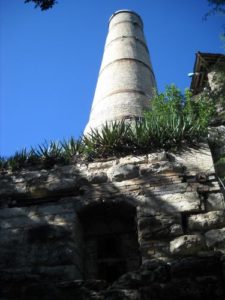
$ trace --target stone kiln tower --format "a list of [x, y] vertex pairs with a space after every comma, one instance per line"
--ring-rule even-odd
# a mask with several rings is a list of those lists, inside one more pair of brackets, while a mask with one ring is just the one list
[[103, 58], [100, 70], [96, 89], [91, 111], [89, 121], [85, 129], [85, 133], [89, 132], [91, 128], [99, 128], [107, 122], [124, 120], [129, 119], [138, 119], [143, 116], [143, 111], [149, 108], [149, 101], [152, 95], [152, 92], [156, 85], [154, 74], [150, 60], [149, 53], [146, 43], [143, 31], [143, 23], [139, 15], [133, 11], [125, 10], [119, 10], [112, 15], [109, 21], [109, 32], [106, 41]]
[[[73, 159], [64, 164], [60, 161], [52, 161], [43, 157], [33, 163], [27, 161], [13, 169], [7, 164], [0, 165], [0, 300], [11, 300], [59, 300], [63, 299], [94, 300], [182, 300], [186, 299], [199, 300], [225, 300], [225, 208], [224, 193], [221, 189], [214, 167], [211, 153], [207, 143], [199, 143], [198, 147], [185, 147], [179, 151], [161, 149], [155, 152], [138, 155], [102, 158], [90, 162], [86, 159]], [[136, 13], [124, 10], [117, 12], [111, 17], [108, 36], [91, 115], [85, 132], [93, 128], [101, 128], [102, 123], [116, 120], [141, 118], [143, 109], [147, 109], [155, 82], [143, 33], [142, 21]], [[224, 155], [225, 143], [225, 126], [211, 128], [211, 144], [216, 155]], [[197, 57], [195, 71], [203, 67], [201, 57]], [[193, 81], [196, 91], [203, 86], [199, 86], [199, 81]], [[212, 57], [207, 53], [203, 55], [211, 63]]]

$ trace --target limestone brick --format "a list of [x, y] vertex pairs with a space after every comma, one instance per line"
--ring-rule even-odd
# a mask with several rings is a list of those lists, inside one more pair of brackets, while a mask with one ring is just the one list
[[143, 117], [144, 110], [149, 109], [150, 105], [149, 101], [153, 93], [153, 90], [156, 86], [155, 79], [143, 31], [143, 26], [140, 17], [133, 13], [128, 11], [124, 11], [114, 15], [109, 24], [109, 32], [107, 37], [101, 66], [89, 120], [85, 130], [85, 134], [89, 133], [91, 128], [95, 128], [100, 129], [103, 124], [107, 122], [118, 121], [128, 118], [138, 118]]
[[223, 211], [212, 211], [210, 212], [201, 214], [191, 215], [188, 219], [188, 227], [190, 230], [203, 231], [204, 231], [215, 228], [220, 228], [225, 226], [225, 212]]
[[225, 228], [220, 228], [222, 229], [213, 229], [205, 233], [205, 237], [207, 246], [210, 247], [218, 247], [218, 248], [222, 247], [224, 250], [225, 244]]
[[206, 210], [208, 211], [221, 210], [225, 210], [225, 202], [224, 197], [222, 193], [216, 192], [217, 193], [212, 193], [208, 194], [205, 202]]
[[199, 251], [204, 249], [205, 247], [205, 245], [203, 237], [200, 235], [184, 235], [175, 239], [170, 242], [170, 252], [175, 255], [184, 255], [184, 256], [197, 254]]

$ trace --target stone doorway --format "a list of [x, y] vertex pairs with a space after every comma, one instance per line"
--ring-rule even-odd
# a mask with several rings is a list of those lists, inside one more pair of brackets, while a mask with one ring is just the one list
[[84, 269], [85, 279], [96, 279], [105, 280], [108, 282], [112, 282], [125, 273], [137, 269], [140, 264], [140, 257], [138, 240], [137, 236], [136, 215], [136, 209], [128, 203], [111, 203], [107, 204], [103, 204], [94, 205], [84, 209], [80, 216], [84, 234]]

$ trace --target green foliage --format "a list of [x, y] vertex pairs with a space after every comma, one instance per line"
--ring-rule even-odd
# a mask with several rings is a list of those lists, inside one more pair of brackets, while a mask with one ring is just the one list
[[184, 95], [173, 85], [167, 87], [165, 93], [157, 94], [156, 91], [151, 103], [151, 110], [145, 113], [145, 117], [147, 121], [148, 127], [152, 127], [151, 133], [158, 142], [158, 146], [162, 146], [166, 148], [176, 145], [178, 146], [187, 143], [198, 141], [201, 136], [206, 136], [210, 119], [214, 111], [213, 104], [209, 99], [208, 102], [205, 98], [201, 97], [197, 99], [193, 99], [190, 90], [186, 90]]
[[63, 155], [62, 150], [62, 146], [59, 144], [61, 143], [51, 141], [49, 144], [46, 141], [44, 144], [40, 145], [38, 145], [38, 148], [32, 150], [35, 156], [40, 158], [44, 167], [49, 168], [51, 168], [54, 164], [59, 163], [63, 163], [65, 162], [65, 158]]
[[14, 155], [8, 158], [7, 162], [7, 166], [13, 171], [18, 170], [25, 166], [27, 160], [28, 154], [26, 149], [22, 149], [21, 151], [17, 151]]
[[7, 159], [4, 157], [0, 156], [0, 170], [8, 168], [7, 167]]
[[75, 163], [78, 159], [91, 160], [113, 156], [124, 156], [130, 154], [142, 154], [161, 149], [174, 149], [181, 148], [187, 145], [197, 144], [202, 137], [206, 136], [210, 119], [214, 112], [213, 104], [210, 98], [199, 96], [194, 100], [190, 91], [186, 90], [184, 95], [173, 85], [167, 87], [165, 93], [155, 93], [151, 101], [151, 110], [145, 113], [145, 118], [141, 121], [133, 121], [129, 122], [125, 121], [117, 122], [106, 124], [99, 130], [95, 129], [77, 141], [73, 138], [67, 141], [45, 143], [28, 151], [24, 149], [8, 159], [0, 158], [0, 168], [8, 168], [12, 170], [17, 170], [24, 167], [38, 165], [41, 167], [50, 168], [55, 164]]
[[181, 93], [174, 85], [167, 87], [165, 93], [155, 93], [151, 101], [151, 110], [145, 113], [145, 117], [143, 121], [135, 122], [128, 124], [124, 122], [119, 122], [103, 126], [102, 131], [94, 130], [88, 135], [83, 138], [84, 149], [89, 158], [104, 157], [121, 155], [146, 153], [152, 150], [177, 148], [198, 143], [201, 138], [207, 135], [207, 128], [214, 111], [213, 104], [210, 99], [200, 97], [197, 99], [193, 100], [191, 92], [187, 89], [184, 96]]
[[66, 141], [64, 140], [61, 144], [62, 156], [63, 156], [65, 160], [69, 160], [78, 158], [84, 151], [84, 146], [81, 140], [77, 140], [77, 141], [72, 137], [71, 136], [70, 140]]
[[215, 166], [220, 169], [222, 170], [223, 176], [225, 176], [225, 154], [223, 155], [216, 161]]
[[110, 124], [106, 124], [100, 130], [94, 129], [87, 135], [82, 137], [82, 142], [84, 146], [84, 155], [89, 159], [93, 159], [97, 157], [105, 157], [119, 155], [124, 155], [129, 153], [129, 147], [132, 145], [129, 145], [131, 132], [130, 125], [123, 122], [114, 122]]
[[24, 0], [25, 3], [32, 2], [35, 4], [35, 8], [39, 7], [42, 10], [46, 10], [53, 7], [57, 2], [56, 0]]
[[225, 12], [225, 0], [207, 0], [209, 5], [211, 8], [209, 12], [205, 15], [206, 18], [211, 15], [214, 14], [224, 14]]
[[[216, 15], [224, 15], [225, 13], [225, 0], [207, 0], [210, 7], [210, 9], [204, 16], [204, 20], [206, 20], [209, 16]], [[224, 46], [225, 44], [224, 45], [225, 38], [225, 24], [223, 24], [223, 31], [221, 35], [221, 40], [223, 43]]]
[[[225, 156], [222, 156], [216, 163], [215, 165], [224, 165], [225, 167]], [[225, 173], [225, 170], [224, 171]]]

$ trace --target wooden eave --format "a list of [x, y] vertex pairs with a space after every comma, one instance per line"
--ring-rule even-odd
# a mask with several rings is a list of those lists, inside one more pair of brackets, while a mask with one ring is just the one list
[[197, 52], [193, 71], [194, 75], [193, 75], [190, 87], [194, 95], [195, 95], [201, 92], [207, 84], [208, 80], [207, 75], [213, 66], [221, 62], [225, 62], [225, 55], [222, 54], [208, 53]]

